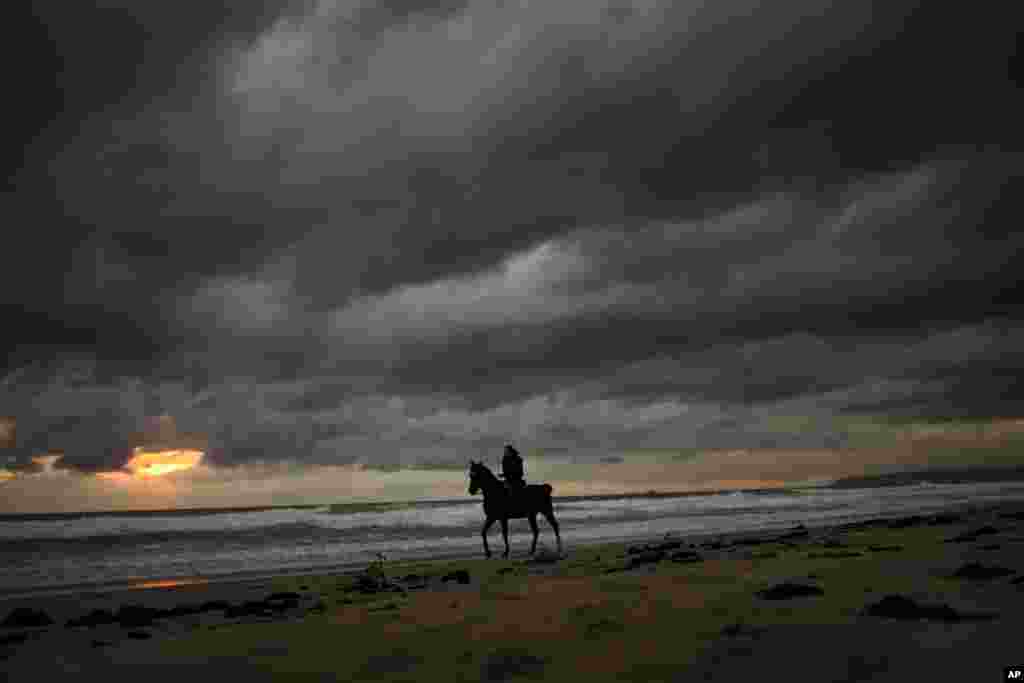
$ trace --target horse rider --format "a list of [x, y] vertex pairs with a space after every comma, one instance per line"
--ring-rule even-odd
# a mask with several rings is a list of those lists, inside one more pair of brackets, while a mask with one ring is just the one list
[[510, 489], [525, 488], [523, 459], [512, 445], [506, 445], [504, 451], [504, 455], [501, 462], [502, 476], [505, 480], [506, 484]]

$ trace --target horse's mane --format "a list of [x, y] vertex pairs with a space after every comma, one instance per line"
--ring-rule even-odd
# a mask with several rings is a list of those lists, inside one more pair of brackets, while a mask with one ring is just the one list
[[496, 481], [500, 481], [494, 473], [485, 463], [481, 462], [472, 462], [470, 467], [475, 467], [481, 470], [491, 479]]

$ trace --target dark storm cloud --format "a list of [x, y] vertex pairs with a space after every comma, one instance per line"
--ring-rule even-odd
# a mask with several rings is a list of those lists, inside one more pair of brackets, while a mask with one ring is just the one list
[[[892, 336], [895, 344], [906, 345], [939, 331], [977, 324], [1007, 311], [993, 307], [1013, 273], [1006, 268], [1019, 244], [1008, 215], [1001, 216], [1007, 237], [979, 243], [973, 236], [980, 219], [968, 209], [946, 206], [951, 191], [970, 198], [972, 186], [984, 186], [981, 201], [1005, 189], [1009, 158], [975, 158], [971, 164], [941, 164], [857, 182], [828, 204], [819, 196], [779, 196], [706, 221], [656, 224], [640, 229], [588, 229], [513, 262], [500, 274], [402, 290], [341, 312], [345, 343], [366, 332], [368, 350], [390, 359], [405, 388], [465, 394], [484, 406], [592, 377], [610, 377], [617, 368], [646, 357], [665, 359], [651, 389], [699, 400], [758, 401], [835, 388], [832, 383], [857, 380], [830, 358], [811, 364], [805, 349], [791, 350], [785, 338], [800, 334], [824, 349], [838, 347], [855, 357], [871, 347], [871, 338]], [[386, 347], [372, 345], [374, 327], [391, 343]], [[996, 335], [991, 341], [1003, 349], [1013, 348]], [[692, 372], [689, 383], [670, 368]], [[785, 349], [767, 354], [756, 349]]]
[[[285, 3], [210, 3], [171, 10], [159, 3], [113, 3], [64, 11], [38, 10], [57, 53], [61, 100], [28, 97], [45, 126], [26, 135], [25, 161], [10, 177], [6, 218], [18, 243], [0, 278], [7, 360], [0, 416], [14, 420], [19, 463], [42, 451], [63, 450], [65, 465], [93, 470], [121, 464], [153, 414], [172, 414], [185, 434], [205, 434], [216, 465], [256, 460], [356, 458], [381, 464], [447, 463], [440, 451], [481, 448], [519, 437], [555, 447], [616, 445], [634, 439], [685, 439], [744, 407], [831, 397], [830, 410], [1004, 414], [1019, 406], [1016, 289], [1021, 238], [1015, 228], [1022, 161], [1016, 139], [1021, 94], [1008, 75], [1015, 37], [1008, 7], [969, 12], [935, 3], [632, 3], [349, 3], [308, 1]], [[94, 361], [86, 376], [67, 370], [68, 357]], [[858, 394], [879, 378], [891, 392]], [[561, 391], [564, 405], [539, 400]]]

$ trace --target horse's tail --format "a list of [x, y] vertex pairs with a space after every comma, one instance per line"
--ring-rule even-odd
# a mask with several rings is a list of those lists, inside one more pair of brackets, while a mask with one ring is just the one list
[[546, 515], [553, 515], [553, 500], [552, 496], [553, 488], [550, 484], [545, 483], [543, 486], [544, 498], [542, 504], [544, 508], [543, 513]]

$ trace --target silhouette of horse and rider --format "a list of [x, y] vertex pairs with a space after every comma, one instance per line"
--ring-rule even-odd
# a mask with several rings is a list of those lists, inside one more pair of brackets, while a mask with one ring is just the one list
[[539, 532], [536, 516], [542, 513], [555, 532], [559, 555], [562, 549], [558, 523], [554, 516], [551, 494], [553, 489], [549, 484], [529, 485], [525, 484], [523, 461], [517, 450], [512, 445], [506, 445], [502, 460], [501, 475], [496, 475], [483, 463], [470, 461], [469, 476], [470, 480], [469, 495], [475, 495], [479, 491], [483, 492], [483, 506], [486, 519], [482, 531], [483, 544], [486, 557], [491, 557], [487, 536], [494, 521], [500, 521], [505, 548], [503, 557], [508, 558], [510, 551], [508, 539], [508, 519], [528, 518], [534, 538], [529, 554], [535, 553]]

